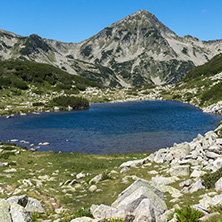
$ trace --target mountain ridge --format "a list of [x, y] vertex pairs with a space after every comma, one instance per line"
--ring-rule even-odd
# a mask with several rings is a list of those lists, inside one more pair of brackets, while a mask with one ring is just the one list
[[[66, 43], [50, 39], [43, 38], [35, 34], [25, 37], [20, 36], [0, 29], [0, 60], [6, 60], [15, 59], [36, 61], [42, 63], [47, 63], [58, 67], [72, 74], [80, 75], [94, 81], [98, 81], [105, 85], [115, 87], [140, 87], [147, 84], [156, 84], [173, 83], [183, 78], [189, 70], [198, 65], [201, 65], [208, 61], [222, 51], [222, 40], [202, 41], [194, 37], [187, 35], [183, 37], [179, 36], [162, 23], [151, 13], [145, 10], [140, 10], [116, 22], [105, 28], [95, 35], [79, 43]], [[98, 67], [98, 66], [107, 71], [105, 75]]]

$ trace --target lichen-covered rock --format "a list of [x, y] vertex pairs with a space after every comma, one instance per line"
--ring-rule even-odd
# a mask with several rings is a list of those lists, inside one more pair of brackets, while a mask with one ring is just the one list
[[13, 202], [10, 206], [10, 211], [12, 219], [13, 222], [32, 222], [32, 219], [30, 217], [30, 213], [28, 213], [25, 209], [25, 208], [18, 204], [14, 203]]
[[83, 217], [79, 218], [76, 218], [70, 221], [73, 222], [94, 222], [95, 220], [91, 218], [87, 217]]
[[89, 185], [94, 184], [95, 182], [95, 184], [99, 183], [102, 179], [102, 174], [100, 174], [96, 176], [89, 181]]
[[200, 189], [205, 189], [205, 188], [202, 184], [203, 179], [202, 181], [202, 179], [198, 179], [195, 183], [191, 185], [190, 192], [191, 193], [193, 193], [199, 190]]
[[169, 172], [171, 176], [177, 176], [179, 177], [184, 176], [188, 176], [190, 173], [190, 165], [178, 165], [180, 166], [175, 166], [171, 168], [170, 168]]
[[91, 211], [94, 218], [99, 219], [105, 219], [112, 218], [115, 214], [116, 216], [117, 210], [117, 209], [113, 207], [108, 206], [103, 204], [102, 204], [98, 206], [92, 210]]
[[41, 203], [36, 199], [29, 197], [28, 200], [28, 202], [25, 208], [28, 212], [32, 212], [45, 213], [45, 211]]
[[166, 203], [165, 202], [163, 193], [154, 187], [146, 180], [139, 179], [136, 181], [120, 194], [116, 201], [113, 203], [111, 207], [102, 204], [98, 206], [94, 205], [91, 207], [91, 211], [95, 219], [101, 220], [110, 218], [115, 217], [119, 217], [124, 219], [127, 221], [141, 222], [150, 221], [161, 222], [160, 217], [167, 209]]
[[10, 207], [9, 203], [5, 200], [4, 199], [0, 199], [0, 221], [5, 222], [12, 222], [10, 214], [9, 210], [10, 212]]
[[215, 184], [215, 190], [217, 191], [221, 191], [222, 189], [222, 176]]
[[[162, 192], [151, 185], [148, 181], [140, 179], [136, 181], [119, 195], [118, 199], [112, 204], [112, 207], [118, 208], [118, 212], [121, 212], [121, 216], [124, 211], [126, 215], [127, 215], [131, 214], [135, 216], [134, 213], [136, 209], [139, 205], [143, 199], [148, 199], [150, 203], [150, 207], [151, 211], [154, 211], [155, 218], [153, 219], [157, 220], [158, 217], [168, 209], [164, 200], [164, 196]], [[137, 218], [134, 219], [137, 220]]]
[[20, 205], [24, 207], [26, 207], [26, 206], [28, 202], [28, 196], [26, 195], [23, 195], [19, 196], [13, 196], [7, 199], [8, 203], [11, 205], [13, 203], [19, 204]]

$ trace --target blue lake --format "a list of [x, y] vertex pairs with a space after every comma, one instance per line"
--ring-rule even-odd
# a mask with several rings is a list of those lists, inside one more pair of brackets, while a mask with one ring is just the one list
[[210, 130], [214, 130], [221, 119], [221, 115], [203, 113], [200, 109], [190, 105], [178, 102], [166, 101], [143, 101], [139, 102], [110, 103], [100, 104], [92, 104], [89, 110], [81, 111], [49, 113], [41, 113], [41, 115], [31, 114], [24, 116], [17, 115], [8, 120], [4, 117], [0, 117], [0, 140], [5, 141], [12, 139], [25, 140], [36, 145], [40, 142], [49, 142], [50, 146], [41, 146], [40, 151], [49, 150], [67, 152], [77, 152], [98, 154], [119, 153], [144, 152], [152, 152], [160, 148], [172, 146], [174, 142], [178, 143], [194, 139], [199, 133], [203, 135]]

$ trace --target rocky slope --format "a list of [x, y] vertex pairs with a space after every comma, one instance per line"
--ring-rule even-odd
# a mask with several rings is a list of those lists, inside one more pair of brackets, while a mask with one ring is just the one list
[[15, 59], [26, 59], [38, 62], [48, 63], [61, 68], [73, 74], [77, 74], [104, 84], [116, 87], [121, 86], [139, 86], [151, 83], [159, 84], [164, 83], [172, 83], [177, 81], [184, 77], [189, 70], [195, 66], [203, 64], [217, 54], [221, 52], [222, 48], [222, 40], [205, 42], [197, 39], [190, 36], [180, 37], [164, 25], [152, 14], [145, 10], [141, 10], [133, 14], [128, 16], [104, 29], [96, 35], [80, 43], [65, 43], [53, 40], [44, 39], [36, 35], [32, 35], [28, 37], [24, 37], [8, 32], [0, 30], [0, 55], [2, 60]]

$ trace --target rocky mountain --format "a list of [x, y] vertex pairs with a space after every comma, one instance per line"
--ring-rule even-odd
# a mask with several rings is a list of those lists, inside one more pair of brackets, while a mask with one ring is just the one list
[[152, 14], [144, 10], [139, 11], [111, 25], [92, 37], [80, 43], [65, 43], [53, 40], [44, 39], [36, 35], [32, 35], [28, 37], [19, 36], [12, 33], [0, 30], [0, 55], [2, 60], [6, 59], [20, 59], [52, 64], [70, 73], [80, 75], [94, 81], [115, 87], [122, 86], [126, 87], [133, 86], [140, 87], [140, 86], [152, 83], [156, 84], [173, 83], [181, 79], [195, 66], [203, 64], [222, 51], [222, 40], [212, 41], [202, 41], [190, 36], [180, 37], [164, 25]]

